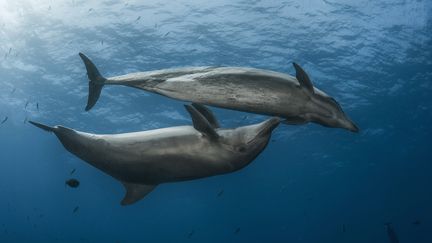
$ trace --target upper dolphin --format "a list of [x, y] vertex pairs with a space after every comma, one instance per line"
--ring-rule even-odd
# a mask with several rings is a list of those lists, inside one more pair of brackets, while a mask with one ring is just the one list
[[266, 70], [242, 67], [198, 67], [160, 70], [134, 73], [107, 78], [103, 77], [90, 59], [83, 54], [79, 53], [86, 67], [89, 80], [89, 93], [86, 111], [90, 110], [96, 103], [104, 85], [124, 85], [160, 94], [175, 99], [224, 108], [285, 118], [284, 123], [293, 124], [302, 124], [313, 122], [329, 127], [343, 128], [355, 132], [360, 131], [354, 123], [343, 111], [337, 101], [322, 91], [313, 86], [308, 74], [297, 64], [293, 63], [296, 73], [296, 77], [283, 73]]
[[253, 161], [264, 149], [267, 145], [273, 130], [279, 124], [280, 119], [276, 117], [271, 118], [261, 123], [232, 129], [220, 129], [216, 119], [208, 109], [198, 104], [185, 106], [192, 117], [193, 126], [180, 126], [139, 132], [105, 135], [86, 133], [61, 126], [50, 127], [30, 120], [30, 123], [46, 131], [53, 132], [68, 151], [85, 161], [122, 182], [126, 189], [126, 195], [120, 204], [129, 205], [141, 199], [159, 184], [164, 183], [195, 179], [232, 172], [241, 169]]

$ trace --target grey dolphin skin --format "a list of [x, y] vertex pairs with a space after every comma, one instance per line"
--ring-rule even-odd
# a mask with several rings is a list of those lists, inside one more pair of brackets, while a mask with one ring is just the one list
[[[231, 129], [215, 128], [209, 120], [216, 121], [211, 112], [201, 105], [196, 104], [185, 106], [193, 121], [193, 126], [179, 126], [138, 132], [108, 135], [101, 135], [82, 132], [61, 126], [50, 127], [33, 121], [28, 122], [46, 131], [53, 132], [68, 151], [123, 183], [126, 189], [126, 195], [120, 204], [125, 205], [131, 204], [141, 199], [158, 185], [162, 183], [173, 182], [196, 179], [233, 172], [243, 168], [254, 160], [264, 149], [268, 143], [272, 132], [280, 122], [280, 118], [274, 117], [260, 123]], [[198, 110], [206, 110], [206, 113], [202, 113]]]
[[331, 97], [313, 86], [306, 72], [297, 64], [293, 63], [296, 73], [296, 78], [287, 74], [266, 70], [241, 67], [198, 67], [160, 70], [134, 73], [107, 78], [102, 76], [92, 61], [83, 54], [79, 53], [86, 67], [89, 83], [89, 93], [86, 111], [90, 110], [96, 103], [104, 85], [124, 85], [155, 93], [179, 100], [235, 110], [280, 117], [284, 119], [284, 123], [295, 125], [313, 122], [328, 127], [344, 128], [357, 133], [359, 129], [343, 111], [339, 104]]

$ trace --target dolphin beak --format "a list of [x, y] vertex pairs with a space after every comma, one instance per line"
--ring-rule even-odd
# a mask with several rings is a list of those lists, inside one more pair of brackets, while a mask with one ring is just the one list
[[353, 132], [358, 133], [360, 130], [357, 125], [352, 122], [351, 123], [351, 128], [349, 130]]
[[360, 131], [359, 127], [350, 119], [347, 117], [346, 117], [343, 128], [344, 128], [352, 132], [357, 133]]
[[263, 122], [259, 125], [259, 132], [257, 136], [261, 136], [269, 134], [280, 124], [281, 119], [277, 117], [273, 117]]

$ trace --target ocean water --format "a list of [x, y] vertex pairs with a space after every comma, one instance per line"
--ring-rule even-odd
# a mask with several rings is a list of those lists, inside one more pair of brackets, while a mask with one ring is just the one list
[[[384, 224], [390, 221], [401, 243], [432, 243], [432, 128], [432, 2], [428, 0], [308, 0], [300, 1], [218, 0], [212, 1], [182, 0], [176, 1], [20, 0], [16, 1], [0, 0], [0, 121], [7, 119], [0, 127], [0, 242], [306, 242], [310, 243], [369, 242], [390, 242]], [[85, 68], [78, 55], [80, 51], [90, 56], [105, 76], [174, 67], [213, 65], [256, 67], [294, 74], [291, 62], [296, 61], [308, 72], [315, 86], [333, 96], [362, 130], [358, 134], [311, 124], [296, 126], [280, 125], [275, 132], [267, 149], [249, 166], [235, 173], [192, 181], [160, 185], [144, 199], [126, 208], [119, 205], [125, 191], [120, 183], [68, 153], [53, 135], [35, 128], [25, 121], [29, 119], [52, 125], [58, 124], [93, 133], [120, 133], [191, 124], [182, 102], [127, 87], [105, 87], [96, 106], [89, 112], [84, 111], [88, 89]], [[233, 127], [265, 120], [264, 116], [213, 108], [223, 127]], [[65, 179], [76, 178], [82, 183], [75, 189], [65, 187]]]

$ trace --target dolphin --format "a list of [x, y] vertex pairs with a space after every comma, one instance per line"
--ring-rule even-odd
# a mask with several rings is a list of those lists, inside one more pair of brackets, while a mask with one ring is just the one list
[[49, 126], [32, 121], [30, 123], [46, 131], [53, 132], [68, 151], [100, 170], [118, 180], [125, 186], [126, 193], [120, 205], [128, 205], [136, 202], [144, 197], [158, 185], [162, 183], [175, 182], [196, 179], [228, 173], [236, 171], [248, 165], [264, 150], [268, 143], [272, 132], [280, 122], [279, 118], [273, 117], [261, 123], [230, 129], [224, 129], [217, 126], [216, 120], [210, 110], [198, 104], [185, 106], [192, 118], [193, 126], [180, 126], [137, 132], [110, 135], [85, 133], [62, 126]]
[[242, 67], [196, 67], [173, 69], [164, 69], [160, 70], [134, 73], [107, 78], [102, 76], [92, 61], [82, 53], [78, 53], [85, 64], [89, 81], [89, 93], [86, 111], [90, 110], [96, 103], [104, 85], [124, 85], [155, 93], [179, 100], [253, 113], [279, 117], [284, 119], [284, 123], [296, 125], [312, 122], [328, 127], [344, 128], [357, 133], [359, 129], [354, 123], [344, 112], [337, 101], [319, 89], [314, 87], [307, 73], [297, 64], [293, 63], [296, 73], [296, 77], [273, 71]]

